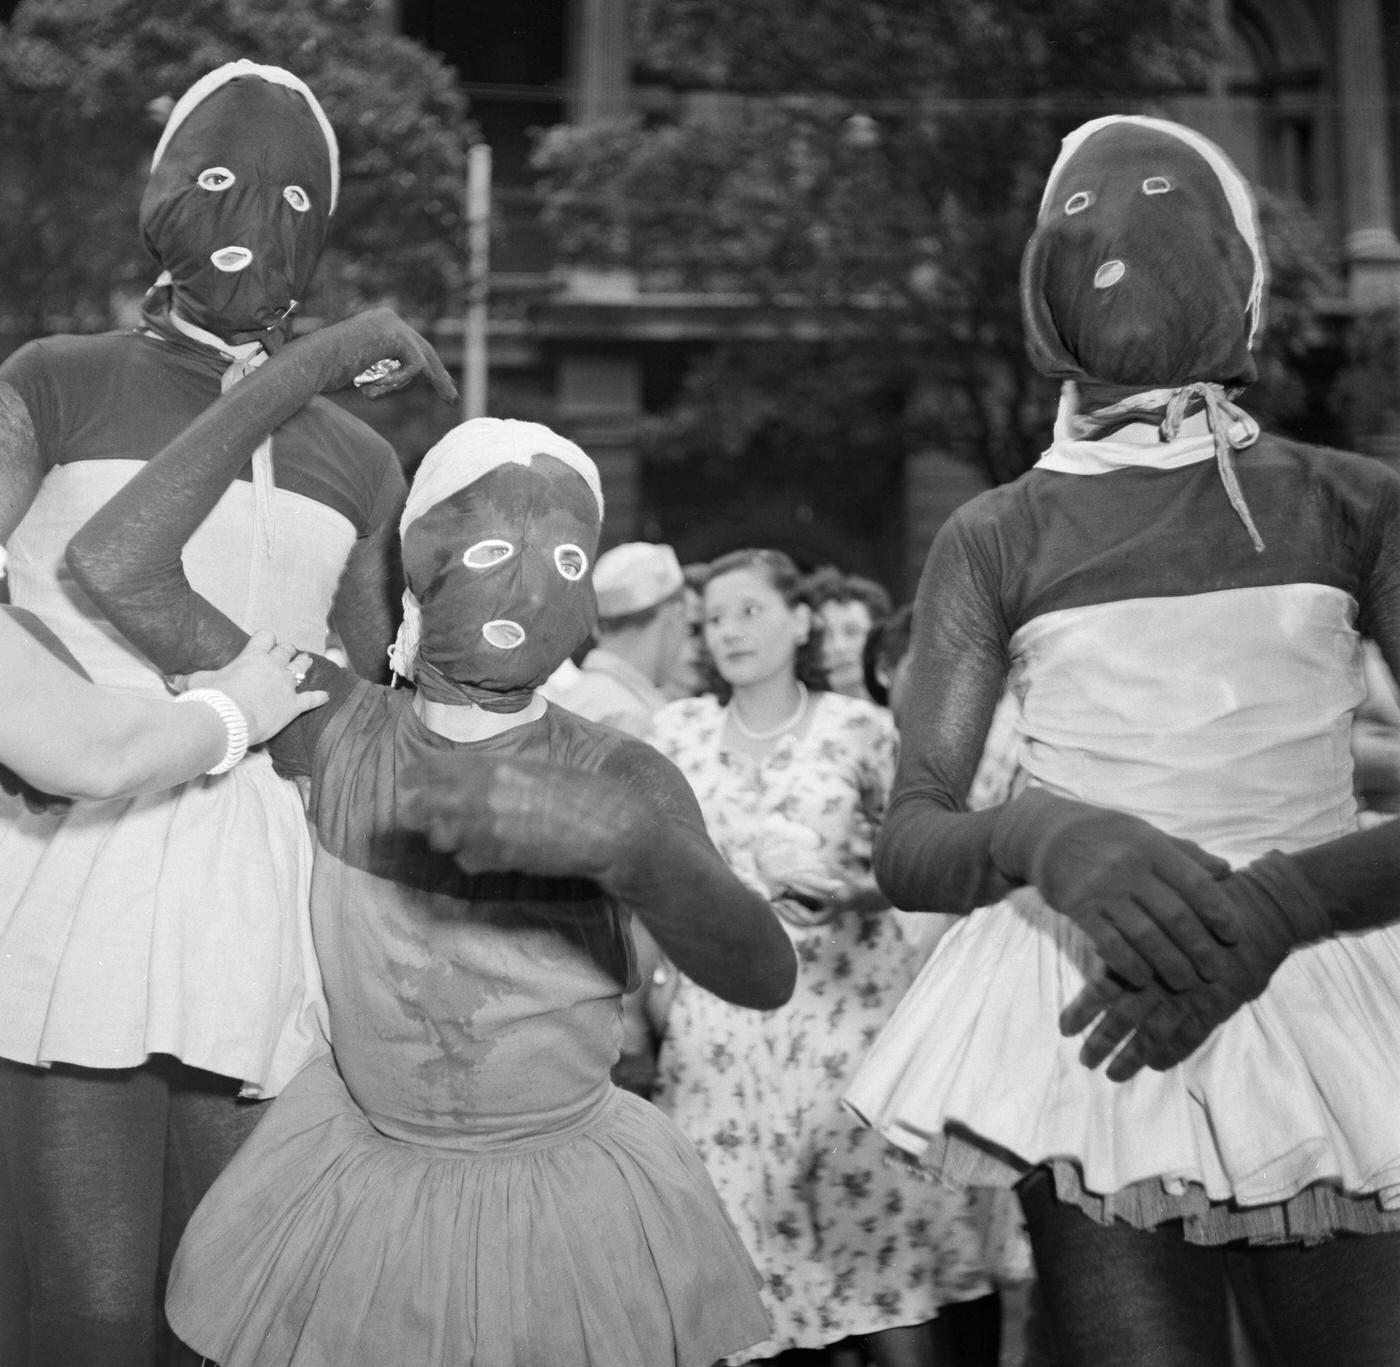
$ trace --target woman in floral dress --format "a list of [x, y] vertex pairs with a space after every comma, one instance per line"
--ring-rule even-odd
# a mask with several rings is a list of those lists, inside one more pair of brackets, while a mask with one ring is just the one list
[[704, 584], [704, 639], [721, 681], [721, 692], [672, 702], [658, 714], [653, 742], [684, 771], [698, 797], [713, 840], [740, 877], [765, 892], [783, 917], [800, 957], [798, 987], [788, 1006], [770, 1013], [736, 1009], [682, 976], [670, 1010], [656, 1099], [695, 1144], [762, 1274], [774, 1336], [730, 1361], [754, 1361], [791, 1348], [817, 1348], [860, 1334], [879, 1367], [939, 1361], [933, 1321], [941, 1305], [988, 1294], [979, 1234], [969, 1202], [888, 1163], [883, 1139], [859, 1125], [839, 1102], [845, 1082], [905, 991], [917, 966], [914, 952], [870, 877], [870, 851], [891, 781], [897, 735], [887, 712], [868, 702], [826, 691], [817, 666], [819, 639], [796, 566], [781, 552], [748, 550], [715, 561]]

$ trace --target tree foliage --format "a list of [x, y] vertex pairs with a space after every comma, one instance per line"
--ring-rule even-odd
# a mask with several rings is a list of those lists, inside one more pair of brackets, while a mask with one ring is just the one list
[[22, 337], [59, 329], [100, 329], [113, 323], [114, 296], [140, 294], [155, 275], [137, 237], [137, 209], [150, 157], [169, 106], [201, 74], [227, 61], [244, 58], [291, 69], [314, 90], [337, 133], [342, 155], [342, 195], [307, 311], [338, 314], [385, 298], [426, 321], [460, 307], [465, 278], [461, 198], [467, 147], [474, 134], [454, 75], [442, 61], [412, 40], [386, 33], [362, 0], [118, 0], [22, 0], [9, 24], [0, 26], [0, 327]]
[[[778, 363], [771, 347], [739, 346], [703, 363], [652, 432], [657, 452], [699, 448], [706, 430], [728, 434], [711, 448], [710, 465], [747, 459], [733, 433], [737, 414], [752, 418], [751, 437], [773, 446], [781, 425], [809, 483], [841, 478], [848, 456], [846, 423], [815, 432], [815, 415], [840, 404], [812, 404], [812, 395], [848, 393], [850, 403], [877, 401], [878, 446], [892, 459], [926, 441], [975, 461], [999, 481], [1020, 474], [1044, 444], [1053, 393], [1024, 360], [1018, 297], [1019, 262], [1060, 137], [1086, 119], [1107, 112], [1169, 112], [1172, 94], [1200, 88], [1211, 39], [1207, 0], [838, 0], [635, 0], [635, 46], [644, 80], [654, 84], [642, 116], [547, 134], [536, 151], [549, 220], [564, 261], [630, 269], [646, 290], [725, 291], [758, 300], [791, 325]], [[798, 339], [815, 330], [825, 338], [818, 346]]]

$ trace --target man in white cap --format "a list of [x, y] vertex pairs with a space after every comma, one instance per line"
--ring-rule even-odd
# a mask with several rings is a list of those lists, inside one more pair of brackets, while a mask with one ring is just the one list
[[661, 688], [685, 642], [687, 627], [684, 595], [685, 579], [679, 560], [670, 545], [633, 542], [616, 546], [599, 557], [593, 575], [599, 615], [595, 646], [583, 661], [580, 675], [562, 700], [564, 706], [590, 720], [600, 721], [645, 739], [655, 713], [667, 700]]

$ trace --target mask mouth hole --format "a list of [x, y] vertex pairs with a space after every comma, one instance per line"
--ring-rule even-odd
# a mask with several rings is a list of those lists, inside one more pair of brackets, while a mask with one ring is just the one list
[[482, 634], [488, 643], [499, 649], [510, 650], [517, 648], [524, 643], [526, 636], [524, 629], [517, 623], [508, 619], [498, 619], [487, 622], [482, 628]]
[[1093, 284], [1095, 289], [1104, 289], [1111, 288], [1125, 277], [1127, 269], [1125, 263], [1118, 259], [1106, 261], [1098, 268], [1093, 278]]
[[211, 254], [209, 259], [217, 270], [227, 273], [235, 273], [246, 268], [253, 260], [252, 250], [239, 246], [229, 246], [217, 250]]

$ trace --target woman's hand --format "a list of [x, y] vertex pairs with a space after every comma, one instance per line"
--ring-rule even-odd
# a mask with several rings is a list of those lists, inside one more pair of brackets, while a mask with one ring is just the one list
[[298, 716], [324, 704], [330, 695], [320, 690], [296, 691], [312, 662], [312, 657], [288, 643], [277, 644], [271, 631], [261, 630], [253, 635], [239, 655], [218, 670], [197, 672], [189, 676], [187, 688], [214, 688], [225, 693], [238, 705], [248, 724], [250, 745], [260, 744], [275, 735]]
[[837, 877], [823, 870], [791, 871], [775, 895], [774, 906], [780, 917], [790, 924], [807, 928], [826, 924], [842, 913], [888, 910], [890, 904], [869, 875], [848, 879]]

